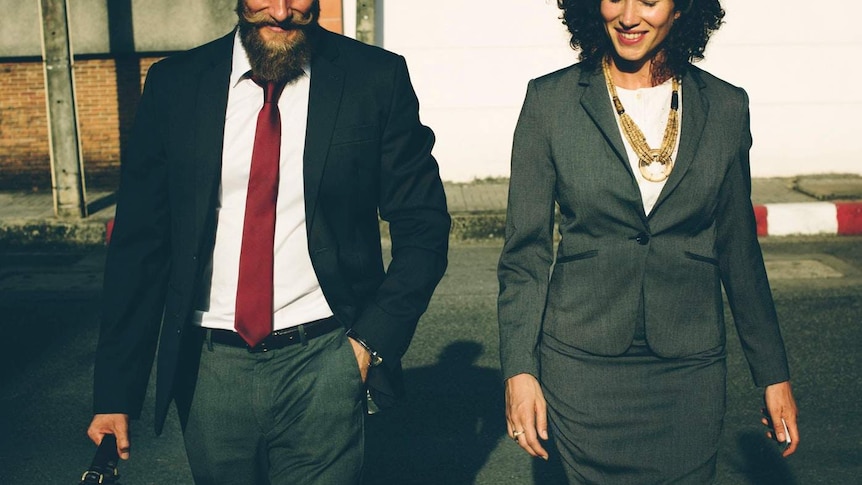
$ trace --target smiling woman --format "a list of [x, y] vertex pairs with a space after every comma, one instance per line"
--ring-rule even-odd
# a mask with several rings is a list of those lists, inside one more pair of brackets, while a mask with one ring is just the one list
[[[611, 0], [601, 2], [601, 13], [604, 20], [607, 33], [615, 52], [614, 60], [617, 67], [628, 72], [639, 72], [657, 56], [674, 23], [680, 16], [681, 12], [675, 10], [673, 0], [657, 0], [648, 2]], [[643, 86], [626, 86], [634, 89]]]
[[[714, 481], [719, 439], [725, 412], [725, 341], [722, 284], [756, 385], [765, 388], [767, 435], [793, 443], [782, 452], [790, 456], [799, 444], [796, 406], [790, 386], [787, 360], [756, 234], [756, 224], [750, 199], [748, 98], [745, 92], [689, 64], [702, 57], [709, 35], [719, 27], [724, 14], [718, 0], [558, 0], [558, 4], [582, 62], [530, 81], [513, 140], [505, 243], [498, 267], [500, 290], [498, 303], [502, 369], [506, 382], [506, 413], [509, 436], [530, 455], [560, 460], [570, 484], [625, 484], [664, 483], [700, 485]], [[559, 245], [554, 251], [554, 208], [559, 207]], [[552, 438], [554, 455], [545, 450], [543, 441]]]
[[[663, 15], [667, 16], [669, 8], [673, 13], [662, 40], [663, 64], [664, 73], [655, 73], [660, 77], [669, 73], [681, 73], [690, 62], [702, 59], [707, 44], [712, 33], [720, 27], [725, 14], [718, 1], [706, 1], [684, 0], [677, 2], [670, 0], [635, 1], [625, 0], [558, 0], [558, 5], [563, 11], [562, 19], [571, 34], [570, 45], [580, 52], [580, 60], [584, 67], [597, 67], [606, 55], [614, 51], [615, 44], [608, 30], [616, 28], [610, 24], [614, 19], [608, 19], [607, 14], [630, 15], [626, 24], [615, 26], [621, 30], [644, 26], [633, 23], [640, 19], [648, 23]], [[659, 26], [651, 25], [657, 31]]]

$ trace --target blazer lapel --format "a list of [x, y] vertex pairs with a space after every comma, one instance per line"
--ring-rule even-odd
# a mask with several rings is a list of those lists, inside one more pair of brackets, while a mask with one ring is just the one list
[[584, 109], [602, 133], [607, 142], [613, 150], [617, 159], [629, 175], [630, 186], [624, 197], [629, 200], [642, 222], [646, 225], [647, 217], [643, 207], [640, 190], [630, 164], [620, 130], [609, 95], [603, 73], [599, 71], [582, 71], [581, 75], [580, 84], [585, 87], [581, 99], [581, 103]]
[[317, 197], [341, 100], [344, 84], [344, 71], [335, 62], [339, 52], [327, 38], [329, 34], [321, 29], [316, 32], [316, 51], [311, 64], [311, 77], [303, 169], [306, 215], [307, 224], [312, 227], [317, 201]]
[[580, 84], [585, 87], [580, 100], [582, 106], [597, 126], [613, 149], [618, 159], [623, 165], [626, 170], [632, 177], [632, 181], [635, 181], [627, 156], [625, 148], [611, 103], [603, 75], [599, 72], [585, 70], [581, 72]]
[[233, 37], [233, 33], [221, 39], [223, 41], [209, 65], [201, 71], [193, 119], [189, 121], [194, 124], [195, 148], [194, 156], [196, 185], [195, 196], [195, 234], [199, 236], [214, 210], [213, 199], [216, 195], [220, 180], [225, 119], [230, 75]]
[[682, 126], [680, 132], [680, 143], [673, 169], [650, 215], [655, 214], [659, 207], [680, 182], [690, 167], [696, 155], [705, 126], [709, 110], [709, 101], [703, 93], [705, 85], [700, 78], [694, 71], [695, 67], [690, 67], [687, 74], [683, 77], [682, 88]]

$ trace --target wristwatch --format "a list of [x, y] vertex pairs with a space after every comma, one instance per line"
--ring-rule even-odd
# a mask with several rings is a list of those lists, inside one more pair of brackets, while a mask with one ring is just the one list
[[360, 337], [351, 329], [347, 331], [346, 335], [354, 340], [362, 346], [369, 354], [371, 358], [369, 366], [372, 367], [377, 367], [383, 363], [383, 359], [378, 352], [374, 350]]

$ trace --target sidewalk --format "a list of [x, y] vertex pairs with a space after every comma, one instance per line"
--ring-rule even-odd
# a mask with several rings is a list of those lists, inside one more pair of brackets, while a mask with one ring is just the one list
[[[791, 178], [756, 178], [752, 180], [752, 196], [760, 236], [815, 235], [849, 235], [862, 234], [862, 175], [810, 175]], [[503, 236], [507, 190], [507, 183], [480, 182], [465, 184], [447, 183], [445, 187], [450, 211], [453, 217], [453, 239], [480, 239]]]
[[[862, 175], [811, 175], [792, 178], [757, 178], [752, 180], [752, 195], [760, 236], [811, 235], [847, 235], [862, 234]], [[103, 244], [107, 234], [107, 228], [114, 214], [114, 193], [93, 190], [88, 193], [89, 216], [83, 220], [59, 220], [53, 216], [52, 194], [48, 191], [38, 192], [0, 192], [0, 249], [30, 245], [65, 246]], [[453, 219], [452, 240], [477, 240], [502, 237], [505, 223], [505, 211], [508, 185], [506, 180], [466, 183], [445, 183], [449, 209]]]

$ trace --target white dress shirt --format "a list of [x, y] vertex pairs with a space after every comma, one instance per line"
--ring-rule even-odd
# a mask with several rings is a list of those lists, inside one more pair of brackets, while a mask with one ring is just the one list
[[[304, 195], [303, 162], [311, 71], [307, 65], [304, 75], [285, 87], [278, 102], [281, 119], [281, 142], [274, 252], [274, 331], [332, 316], [333, 312], [326, 301], [312, 265], [308, 249]], [[207, 328], [234, 329], [235, 305], [247, 190], [258, 113], [263, 105], [263, 89], [249, 78], [251, 68], [238, 34], [235, 37], [225, 124], [220, 189], [208, 306], [195, 313], [195, 323]]]

